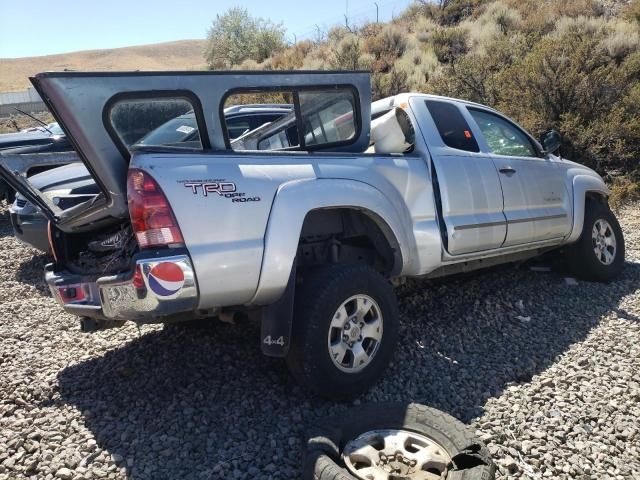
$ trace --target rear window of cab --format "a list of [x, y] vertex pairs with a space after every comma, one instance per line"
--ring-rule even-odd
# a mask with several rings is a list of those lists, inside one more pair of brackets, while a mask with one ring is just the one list
[[448, 147], [471, 152], [479, 152], [479, 147], [466, 120], [456, 105], [445, 101], [431, 100], [425, 100], [426, 105], [433, 119], [442, 140]]

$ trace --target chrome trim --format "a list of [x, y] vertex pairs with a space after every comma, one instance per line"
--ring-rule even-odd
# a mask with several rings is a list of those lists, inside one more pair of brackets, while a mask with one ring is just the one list
[[480, 228], [497, 226], [507, 224], [515, 224], [536, 221], [558, 219], [567, 217], [567, 214], [555, 214], [557, 215], [552, 215], [510, 220], [506, 220], [502, 222], [491, 222], [472, 224], [467, 224], [458, 226], [454, 226], [454, 230], [462, 230], [476, 228]]
[[[105, 316], [111, 319], [124, 320], [131, 320], [170, 315], [170, 314], [192, 310], [197, 307], [198, 294], [193, 267], [187, 255], [141, 259], [136, 261], [136, 267], [141, 269], [145, 285], [145, 289], [139, 290], [132, 284], [132, 277], [124, 280], [118, 276], [99, 278], [96, 282], [100, 290], [100, 295]], [[184, 283], [175, 293], [168, 295], [162, 295], [156, 294], [150, 285], [149, 273], [153, 268], [162, 263], [171, 263], [179, 266], [184, 276]]]
[[504, 225], [508, 222], [504, 221], [500, 221], [502, 222], [489, 222], [474, 224], [467, 224], [453, 227], [454, 230], [463, 230], [477, 228], [493, 227], [496, 226]]
[[[188, 255], [171, 256], [143, 258], [136, 259], [134, 270], [122, 274], [97, 278], [81, 277], [66, 272], [54, 273], [52, 264], [47, 266], [45, 278], [54, 296], [68, 313], [95, 318], [104, 318], [112, 320], [148, 320], [197, 309], [199, 295], [194, 270]], [[184, 282], [173, 282], [178, 287], [175, 292], [169, 292], [165, 295], [157, 294], [150, 284], [150, 272], [157, 265], [162, 263], [171, 263], [179, 266], [183, 274]], [[82, 301], [64, 304], [58, 292], [66, 285], [80, 285], [86, 296]], [[138, 289], [133, 284], [134, 271], [139, 268], [142, 273], [145, 287]], [[159, 290], [156, 282], [155, 289]]]
[[507, 224], [513, 224], [529, 222], [534, 221], [549, 220], [556, 219], [565, 218], [569, 215], [565, 214], [555, 214], [557, 215], [553, 215], [534, 217], [527, 218], [521, 219], [509, 220], [508, 219]]

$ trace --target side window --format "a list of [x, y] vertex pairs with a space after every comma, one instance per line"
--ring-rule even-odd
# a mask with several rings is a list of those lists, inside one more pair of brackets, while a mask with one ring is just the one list
[[497, 115], [481, 110], [469, 108], [470, 112], [481, 131], [491, 152], [498, 155], [537, 157], [537, 152], [528, 136], [513, 124]]
[[435, 123], [439, 133], [444, 143], [451, 148], [473, 152], [479, 152], [479, 147], [465, 119], [457, 106], [449, 102], [433, 100], [426, 100], [425, 103]]
[[223, 111], [225, 117], [226, 135], [232, 149], [237, 151], [248, 150], [277, 150], [295, 148], [300, 145], [296, 127], [296, 119], [294, 109], [294, 94], [292, 90], [268, 90], [262, 91], [241, 92], [232, 94], [226, 98]]
[[300, 108], [304, 124], [304, 133], [305, 145], [318, 145], [330, 143], [344, 142], [354, 138], [355, 132], [353, 95], [350, 90], [339, 91], [312, 91], [299, 93]]
[[226, 120], [226, 124], [229, 137], [232, 140], [237, 138], [251, 130], [250, 120], [248, 116], [237, 116]]
[[357, 126], [355, 113], [357, 108], [355, 95], [352, 88], [314, 88], [277, 91], [270, 90], [235, 93], [227, 97], [223, 111], [226, 117], [231, 112], [251, 112], [253, 120], [249, 122], [249, 129], [236, 128], [230, 121], [226, 120], [226, 135], [232, 149], [236, 151], [247, 150], [308, 150], [329, 145], [348, 144], [356, 139]]
[[129, 151], [139, 147], [169, 147], [202, 150], [202, 146], [196, 117], [193, 106], [189, 100], [181, 98], [142, 98], [140, 99], [123, 99], [115, 102], [108, 112], [108, 118], [110, 125], [120, 141]]

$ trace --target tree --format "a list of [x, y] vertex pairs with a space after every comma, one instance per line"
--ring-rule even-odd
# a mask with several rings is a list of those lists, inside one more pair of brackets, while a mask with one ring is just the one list
[[275, 24], [268, 20], [252, 17], [245, 8], [235, 7], [228, 10], [221, 15], [217, 15], [207, 33], [207, 40], [204, 54], [209, 68], [214, 69], [228, 68], [239, 64], [248, 59], [258, 62], [262, 62], [273, 54], [282, 50], [285, 45], [284, 38], [286, 29], [280, 24]]

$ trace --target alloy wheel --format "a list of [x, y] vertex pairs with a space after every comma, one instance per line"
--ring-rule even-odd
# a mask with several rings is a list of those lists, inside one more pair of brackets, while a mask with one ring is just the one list
[[368, 295], [360, 294], [351, 297], [344, 301], [335, 312], [332, 318], [328, 334], [328, 347], [331, 360], [338, 369], [348, 373], [356, 373], [368, 366], [379, 349], [383, 331], [383, 318], [380, 308], [375, 300]]
[[425, 435], [406, 430], [385, 429], [369, 431], [359, 436], [346, 444], [343, 453], [343, 461], [350, 472], [360, 480], [389, 480], [399, 478], [415, 480], [435, 480], [440, 479], [447, 466], [451, 461], [451, 457], [440, 444]]
[[599, 219], [594, 222], [592, 230], [592, 244], [595, 255], [601, 263], [608, 266], [614, 262], [616, 255], [616, 240], [615, 235], [611, 226], [605, 219]]

